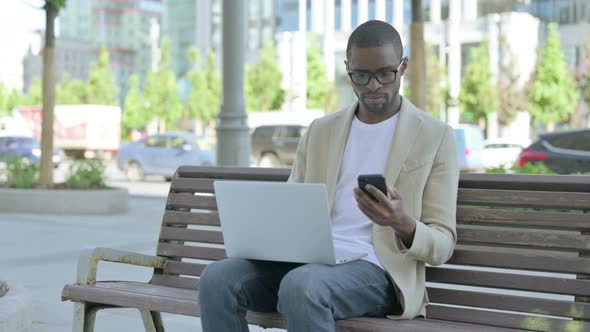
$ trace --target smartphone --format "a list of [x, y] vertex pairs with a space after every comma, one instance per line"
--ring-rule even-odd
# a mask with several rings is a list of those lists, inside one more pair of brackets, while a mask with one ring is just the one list
[[387, 188], [386, 181], [383, 175], [379, 174], [370, 174], [366, 175], [358, 175], [358, 187], [366, 193], [372, 200], [377, 201], [377, 199], [367, 190], [365, 188], [366, 185], [370, 184], [378, 189], [382, 192], [387, 196]]

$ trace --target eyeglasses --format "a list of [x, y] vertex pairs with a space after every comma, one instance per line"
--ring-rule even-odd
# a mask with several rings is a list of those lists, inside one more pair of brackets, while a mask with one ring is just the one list
[[372, 78], [375, 78], [380, 84], [384, 85], [392, 83], [396, 80], [397, 74], [401, 69], [402, 66], [407, 59], [407, 57], [403, 57], [397, 69], [391, 69], [375, 71], [376, 72], [368, 71], [349, 71], [348, 74], [353, 84], [360, 86], [364, 86], [369, 84]]

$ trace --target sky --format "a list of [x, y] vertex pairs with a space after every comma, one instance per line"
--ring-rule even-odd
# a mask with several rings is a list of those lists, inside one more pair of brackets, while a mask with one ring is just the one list
[[0, 45], [2, 45], [2, 54], [0, 58], [0, 81], [6, 86], [10, 88], [16, 88], [20, 90], [22, 87], [22, 60], [29, 46], [33, 39], [31, 33], [36, 30], [43, 28], [45, 19], [43, 10], [32, 7], [42, 8], [44, 1], [40, 0], [0, 0]]

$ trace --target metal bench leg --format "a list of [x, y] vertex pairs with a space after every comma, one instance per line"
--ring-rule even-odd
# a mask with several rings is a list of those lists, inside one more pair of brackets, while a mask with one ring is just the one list
[[87, 304], [83, 304], [75, 303], [74, 309], [73, 332], [94, 332], [94, 327], [96, 315], [96, 312], [102, 308], [98, 306], [94, 306]]
[[144, 310], [139, 309], [145, 327], [146, 332], [165, 332], [161, 316], [159, 312]]

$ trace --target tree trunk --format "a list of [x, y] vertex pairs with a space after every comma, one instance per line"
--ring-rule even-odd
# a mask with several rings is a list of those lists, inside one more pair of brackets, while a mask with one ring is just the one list
[[411, 60], [409, 67], [410, 90], [411, 100], [413, 104], [422, 110], [426, 110], [426, 81], [426, 66], [424, 44], [424, 28], [422, 10], [422, 0], [412, 0], [412, 21], [410, 26]]
[[43, 51], [43, 80], [42, 87], [43, 91], [42, 114], [41, 156], [40, 167], [40, 184], [42, 188], [50, 188], [53, 184], [53, 164], [52, 160], [53, 152], [53, 129], [54, 117], [55, 95], [55, 45], [54, 24], [57, 13], [57, 8], [50, 2], [46, 2], [45, 8], [46, 14], [46, 30], [45, 43]]

